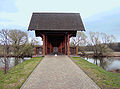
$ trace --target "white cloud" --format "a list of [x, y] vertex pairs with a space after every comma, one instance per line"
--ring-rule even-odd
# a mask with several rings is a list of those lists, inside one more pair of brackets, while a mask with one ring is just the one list
[[15, 4], [15, 0], [0, 0], [0, 12], [17, 12], [17, 9]]

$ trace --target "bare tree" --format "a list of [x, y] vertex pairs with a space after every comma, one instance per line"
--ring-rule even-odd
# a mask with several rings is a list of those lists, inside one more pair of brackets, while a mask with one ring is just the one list
[[5, 64], [4, 71], [5, 75], [6, 74], [9, 67], [8, 62], [9, 62], [8, 58], [9, 54], [9, 43], [8, 30], [2, 29], [0, 32], [0, 42], [2, 46], [3, 44], [3, 52], [4, 58], [0, 60], [4, 63], [4, 66]]
[[84, 32], [78, 32], [76, 36], [77, 37], [72, 37], [71, 45], [75, 47], [77, 46], [78, 47], [80, 52], [83, 54], [85, 54], [85, 48], [87, 41], [87, 37]]
[[108, 35], [105, 33], [101, 33], [101, 44], [99, 44], [100, 50], [99, 48], [101, 55], [106, 55], [104, 54], [109, 55], [110, 55], [112, 51], [113, 50], [108, 47], [112, 44], [113, 46], [113, 44], [116, 45], [114, 43], [116, 39], [114, 36], [115, 35]]
[[32, 38], [30, 43], [35, 46], [40, 45], [39, 43], [39, 39], [35, 38]]
[[89, 32], [90, 40], [90, 44], [93, 45], [93, 50], [95, 55], [98, 56], [99, 54], [99, 49], [98, 45], [101, 43], [100, 40], [100, 33], [98, 32]]
[[109, 44], [113, 42], [114, 42], [115, 37], [112, 35], [108, 35], [105, 33], [93, 32], [89, 32], [90, 40], [90, 44], [93, 45], [93, 49], [95, 57], [96, 56], [103, 56], [105, 54], [109, 55], [107, 54], [111, 53], [112, 50], [108, 47]]
[[9, 34], [8, 35], [10, 39], [10, 44], [12, 45], [13, 51], [14, 54], [17, 58], [21, 56], [23, 52], [23, 48], [24, 46], [28, 41], [28, 37], [27, 33], [20, 30], [9, 30]]

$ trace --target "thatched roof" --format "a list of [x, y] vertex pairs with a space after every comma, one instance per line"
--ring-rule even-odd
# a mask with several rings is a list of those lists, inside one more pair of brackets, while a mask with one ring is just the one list
[[28, 30], [50, 30], [54, 31], [52, 30], [57, 30], [61, 31], [66, 30], [68, 31], [69, 29], [69, 31], [74, 30], [84, 31], [85, 29], [84, 27], [79, 13], [33, 13], [29, 26]]

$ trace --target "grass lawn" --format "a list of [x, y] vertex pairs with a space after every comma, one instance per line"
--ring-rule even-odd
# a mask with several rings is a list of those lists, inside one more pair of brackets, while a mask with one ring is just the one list
[[0, 89], [19, 89], [31, 73], [39, 63], [42, 59], [42, 57], [35, 57], [37, 58], [33, 58], [29, 60], [24, 61], [23, 63], [19, 64], [16, 66], [10, 69], [7, 74], [4, 75], [4, 72], [0, 70]]
[[96, 81], [96, 83], [100, 88], [105, 89], [120, 89], [120, 73], [116, 73], [108, 72], [103, 69], [102, 68], [97, 66], [97, 65], [90, 63], [82, 58], [78, 57], [72, 57], [74, 58], [70, 58], [87, 74], [95, 83]]

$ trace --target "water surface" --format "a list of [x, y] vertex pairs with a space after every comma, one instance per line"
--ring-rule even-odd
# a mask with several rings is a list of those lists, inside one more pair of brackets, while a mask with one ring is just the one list
[[119, 70], [120, 70], [120, 57], [111, 57], [107, 58], [85, 58], [86, 61], [87, 59], [87, 61], [97, 65], [108, 71]]
[[[23, 58], [19, 58], [11, 57], [10, 58], [9, 57], [7, 61], [9, 68], [11, 68], [25, 61], [26, 60], [32, 59], [30, 57], [26, 57], [22, 59]], [[0, 58], [0, 68], [4, 68], [5, 65], [4, 60], [3, 58]]]

